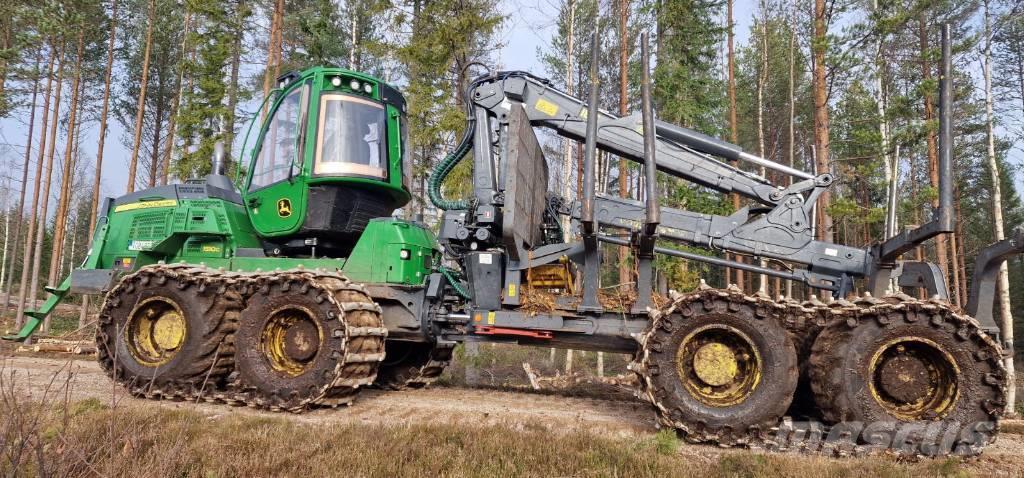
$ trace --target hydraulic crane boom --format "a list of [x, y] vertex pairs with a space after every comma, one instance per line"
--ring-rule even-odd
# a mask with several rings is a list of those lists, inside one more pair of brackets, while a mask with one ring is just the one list
[[[819, 196], [835, 183], [831, 173], [815, 175], [744, 152], [740, 147], [679, 126], [633, 114], [621, 117], [596, 108], [596, 91], [588, 102], [556, 89], [546, 80], [522, 71], [499, 72], [476, 79], [468, 88], [470, 125], [462, 144], [430, 181], [437, 187], [456, 162], [473, 150], [473, 202], [442, 208], [460, 211], [448, 215], [440, 239], [457, 249], [474, 250], [498, 246], [508, 252], [508, 272], [525, 270], [567, 257], [582, 265], [596, 263], [595, 247], [586, 243], [592, 219], [604, 229], [593, 235], [599, 241], [622, 245], [639, 246], [641, 225], [652, 224], [658, 239], [786, 263], [779, 270], [758, 265], [758, 261], [743, 262], [653, 246], [653, 239], [647, 239], [646, 250], [801, 282], [843, 298], [852, 291], [855, 278], [868, 278], [868, 290], [880, 296], [893, 284], [924, 287], [929, 296], [949, 297], [943, 275], [933, 263], [898, 260], [900, 255], [935, 236], [950, 231], [952, 221], [951, 128], [950, 108], [951, 52], [944, 51], [940, 123], [940, 198], [935, 220], [864, 249], [815, 240], [815, 205]], [[594, 194], [595, 185], [584, 178], [581, 200], [566, 206], [547, 193], [547, 172], [543, 154], [516, 145], [537, 143], [532, 129], [541, 128], [642, 165], [653, 165], [658, 171], [722, 193], [737, 193], [753, 203], [726, 217], [654, 205], [659, 219], [650, 223], [650, 203]], [[546, 221], [550, 230], [556, 214], [568, 214], [584, 233], [584, 242], [538, 241], [530, 231]], [[727, 161], [744, 162], [794, 177], [790, 186], [776, 186], [763, 177], [744, 171]], [[630, 240], [606, 233], [610, 230], [634, 235]], [[595, 160], [588, 147], [583, 170]], [[585, 273], [595, 282], [596, 269], [584, 267]], [[645, 135], [644, 124], [653, 124], [653, 134]], [[645, 290], [647, 279], [640, 275], [638, 287]], [[524, 217], [534, 217], [533, 223], [515, 222]], [[645, 109], [654, 110], [645, 98]], [[544, 170], [543, 179], [534, 173]]]
[[[803, 282], [815, 287], [839, 292], [850, 284], [850, 278], [869, 274], [871, 258], [868, 251], [814, 240], [812, 218], [815, 199], [834, 182], [830, 173], [816, 176], [745, 153], [741, 148], [689, 129], [655, 120], [654, 154], [657, 169], [670, 175], [725, 193], [735, 192], [762, 205], [754, 209], [744, 208], [729, 216], [719, 216], [669, 208], [660, 208], [662, 217], [658, 232], [662, 238], [698, 246], [806, 265], [808, 270], [790, 272], [693, 255], [693, 259], [714, 262]], [[530, 126], [548, 129], [562, 136], [580, 141], [587, 138], [588, 105], [582, 100], [555, 89], [544, 80], [523, 72], [502, 72], [476, 81], [471, 88], [475, 120], [474, 181], [476, 207], [500, 206], [506, 178], [501, 173], [508, 159], [500, 148], [490, 147], [509, 135], [508, 122], [512, 109], [520, 108]], [[597, 148], [641, 164], [645, 161], [643, 123], [639, 114], [621, 117], [599, 110], [594, 136]], [[599, 224], [628, 231], [645, 220], [645, 205], [637, 201], [598, 195]], [[729, 160], [745, 161], [793, 176], [799, 180], [787, 188], [774, 186], [765, 179], [728, 164], [715, 156]], [[578, 203], [572, 210], [573, 217], [579, 221], [582, 205]], [[601, 237], [608, 242], [618, 242], [613, 238]]]

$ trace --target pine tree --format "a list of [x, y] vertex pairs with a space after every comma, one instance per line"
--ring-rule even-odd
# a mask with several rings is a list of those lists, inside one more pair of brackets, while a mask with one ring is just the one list
[[[408, 101], [409, 143], [408, 152], [413, 155], [415, 167], [414, 180], [421, 185], [420, 191], [425, 192], [424, 184], [428, 171], [443, 150], [450, 146], [465, 123], [464, 109], [462, 99], [469, 78], [474, 73], [467, 67], [473, 62], [486, 59], [493, 49], [494, 34], [503, 19], [497, 13], [493, 0], [438, 0], [432, 1], [414, 0], [412, 18], [396, 17], [396, 21], [410, 24], [412, 33], [407, 42], [396, 49], [395, 54], [401, 64], [408, 82], [405, 92]], [[466, 165], [462, 165], [449, 178], [445, 188], [455, 187], [451, 196], [465, 193], [469, 187]], [[443, 96], [437, 92], [454, 92]]]
[[[58, 53], [52, 46], [48, 48], [47, 83], [44, 92], [44, 98], [40, 132], [40, 143], [34, 176], [33, 195], [29, 216], [29, 221], [24, 248], [18, 298], [17, 302], [16, 327], [20, 328], [24, 321], [25, 302], [29, 295], [28, 285], [30, 281], [30, 262], [34, 252], [34, 240], [36, 228], [42, 229], [46, 218], [39, 218], [38, 209], [43, 161], [48, 135], [49, 114], [51, 99], [51, 88], [53, 83], [55, 63]], [[35, 294], [34, 290], [31, 296], [34, 306]]]
[[157, 19], [156, 0], [149, 0], [146, 15], [146, 30], [143, 50], [142, 67], [139, 92], [137, 97], [134, 130], [134, 137], [131, 148], [131, 157], [129, 161], [127, 192], [131, 193], [135, 190], [137, 179], [138, 156], [141, 145], [142, 133], [146, 102], [146, 93], [149, 85], [148, 81], [152, 44], [153, 32]]
[[[829, 113], [826, 55], [829, 44], [828, 27], [831, 19], [827, 9], [825, 0], [814, 0], [813, 37], [812, 47], [813, 55], [813, 78], [814, 120], [815, 127], [814, 144], [815, 169], [817, 174], [831, 173], [830, 156], [830, 128]], [[818, 227], [817, 236], [820, 241], [833, 242], [833, 229], [832, 218], [828, 211], [831, 201], [831, 192], [827, 190], [819, 196], [817, 212], [818, 216]]]
[[181, 178], [204, 176], [210, 172], [214, 145], [226, 137], [225, 120], [228, 116], [228, 108], [225, 102], [228, 88], [225, 81], [234, 41], [234, 30], [232, 26], [233, 11], [229, 10], [230, 4], [208, 0], [189, 0], [186, 5], [194, 22], [194, 28], [188, 33], [187, 48], [195, 50], [195, 57], [186, 61], [184, 66], [185, 74], [194, 80], [195, 91], [186, 90], [180, 108], [177, 123], [177, 133], [182, 142], [192, 147], [182, 151], [173, 168], [175, 175]]
[[25, 199], [28, 189], [28, 179], [29, 167], [31, 163], [32, 141], [35, 125], [38, 95], [42, 72], [40, 70], [41, 52], [37, 52], [33, 71], [32, 90], [27, 137], [22, 169], [21, 185], [16, 213], [15, 229], [13, 234], [14, 242], [13, 246], [9, 247], [5, 244], [5, 249], [11, 252], [10, 262], [7, 266], [8, 277], [4, 292], [1, 310], [6, 312], [10, 306], [10, 297], [14, 281], [14, 272], [17, 253], [21, 236], [21, 231], [24, 221], [24, 213]]

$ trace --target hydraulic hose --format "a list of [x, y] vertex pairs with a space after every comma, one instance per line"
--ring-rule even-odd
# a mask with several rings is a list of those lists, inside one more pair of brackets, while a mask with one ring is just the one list
[[441, 190], [443, 181], [460, 161], [468, 154], [472, 147], [472, 143], [475, 120], [471, 119], [467, 123], [467, 127], [462, 139], [456, 149], [444, 158], [432, 171], [428, 185], [428, 195], [431, 202], [434, 206], [442, 210], [467, 209], [470, 203], [466, 200], [450, 200], [443, 197]]
[[454, 277], [452, 270], [444, 266], [440, 266], [440, 271], [458, 295], [465, 299], [472, 299], [468, 293], [462, 286], [459, 280]]

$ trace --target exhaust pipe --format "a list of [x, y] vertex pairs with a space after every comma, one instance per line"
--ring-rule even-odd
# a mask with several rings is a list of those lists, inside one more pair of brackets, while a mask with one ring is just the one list
[[225, 150], [223, 141], [217, 141], [214, 146], [214, 153], [211, 174], [216, 175], [225, 175]]
[[213, 154], [211, 173], [206, 178], [206, 185], [230, 191], [234, 191], [234, 186], [230, 179], [226, 176], [226, 156], [223, 141], [217, 141], [214, 146], [214, 156]]

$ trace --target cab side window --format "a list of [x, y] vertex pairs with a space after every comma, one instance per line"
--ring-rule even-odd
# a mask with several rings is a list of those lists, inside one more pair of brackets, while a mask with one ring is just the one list
[[292, 174], [296, 174], [301, 161], [298, 142], [302, 133], [302, 120], [306, 86], [291, 91], [279, 104], [267, 129], [259, 150], [249, 189], [253, 191], [284, 180], [288, 178], [290, 169], [295, 168]]

